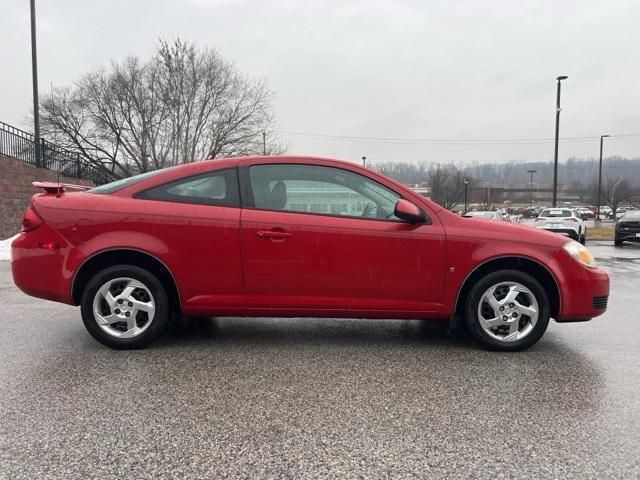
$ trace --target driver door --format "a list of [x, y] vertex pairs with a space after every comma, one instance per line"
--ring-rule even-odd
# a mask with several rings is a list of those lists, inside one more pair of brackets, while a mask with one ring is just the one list
[[273, 314], [276, 310], [280, 315], [405, 316], [434, 313], [440, 309], [444, 269], [444, 232], [436, 218], [431, 224], [414, 225], [403, 222], [393, 216], [393, 207], [400, 196], [394, 191], [367, 177], [345, 169], [318, 165], [285, 163], [281, 164], [259, 164], [242, 166], [243, 200], [246, 204], [241, 216], [242, 254], [247, 308]]

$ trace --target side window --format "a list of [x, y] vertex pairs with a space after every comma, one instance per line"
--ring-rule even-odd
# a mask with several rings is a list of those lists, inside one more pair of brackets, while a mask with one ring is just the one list
[[259, 209], [298, 212], [318, 213], [330, 215], [398, 220], [393, 214], [396, 202], [401, 198], [398, 194], [365, 176], [337, 168], [331, 167], [292, 164], [273, 164], [251, 166], [249, 174], [255, 207]]
[[239, 207], [240, 205], [237, 176], [236, 169], [226, 169], [181, 179], [140, 192], [136, 197], [155, 200], [225, 206]]

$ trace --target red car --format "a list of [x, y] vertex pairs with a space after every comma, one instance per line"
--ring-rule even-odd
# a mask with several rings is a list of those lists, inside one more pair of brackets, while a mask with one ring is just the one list
[[545, 332], [550, 318], [563, 322], [588, 320], [605, 312], [610, 281], [584, 246], [563, 237], [525, 226], [457, 216], [392, 179], [352, 163], [316, 158], [282, 157], [253, 157], [204, 161], [143, 174], [81, 192], [69, 192], [56, 184], [39, 184], [46, 192], [34, 196], [24, 217], [23, 232], [12, 244], [12, 270], [15, 284], [29, 295], [79, 306], [87, 329], [99, 342], [114, 348], [143, 348], [161, 334], [174, 312], [194, 316], [348, 317], [448, 320], [458, 313], [471, 337], [486, 349], [521, 350], [534, 344]]

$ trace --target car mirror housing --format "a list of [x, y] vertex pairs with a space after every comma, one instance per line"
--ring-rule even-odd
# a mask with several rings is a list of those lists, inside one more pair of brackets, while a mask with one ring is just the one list
[[415, 224], [420, 223], [425, 223], [427, 219], [423, 211], [417, 206], [411, 202], [405, 199], [401, 199], [396, 202], [394, 210], [394, 215], [404, 221]]

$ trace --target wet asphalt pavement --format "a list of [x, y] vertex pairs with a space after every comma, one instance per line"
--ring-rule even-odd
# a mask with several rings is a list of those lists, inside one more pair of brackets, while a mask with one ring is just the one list
[[426, 322], [300, 319], [237, 319], [182, 320], [159, 342], [144, 351], [112, 351], [96, 343], [83, 328], [78, 309], [27, 297], [13, 286], [8, 262], [0, 262], [0, 479], [71, 478], [443, 478], [640, 478], [640, 245], [614, 249], [608, 242], [590, 244], [595, 256], [612, 277], [612, 295], [606, 315], [585, 324], [551, 324], [544, 338], [528, 351], [513, 354], [485, 352], [458, 337], [446, 337]]

